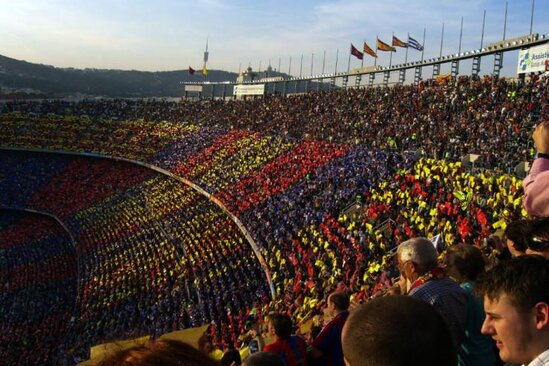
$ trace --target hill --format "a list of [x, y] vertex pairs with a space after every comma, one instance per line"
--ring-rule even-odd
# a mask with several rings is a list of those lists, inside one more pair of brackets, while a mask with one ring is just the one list
[[154, 97], [178, 97], [183, 95], [183, 89], [179, 82], [188, 81], [234, 81], [238, 77], [236, 73], [217, 70], [210, 70], [207, 76], [200, 75], [198, 70], [195, 75], [189, 75], [187, 70], [181, 70], [161, 72], [148, 72], [131, 70], [57, 68], [53, 66], [33, 63], [14, 59], [0, 55], [0, 98], [55, 98], [78, 97], [120, 97], [131, 98]]

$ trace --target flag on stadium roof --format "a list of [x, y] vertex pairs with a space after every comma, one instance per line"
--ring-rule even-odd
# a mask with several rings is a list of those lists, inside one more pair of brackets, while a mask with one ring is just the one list
[[424, 47], [418, 41], [411, 37], [408, 37], [408, 46], [415, 49], [419, 51], [423, 51]]
[[377, 49], [381, 51], [385, 51], [396, 52], [396, 48], [393, 47], [382, 41], [378, 38], [377, 41]]
[[366, 42], [364, 42], [364, 46], [363, 49], [364, 53], [369, 55], [375, 58], [377, 58], [377, 54], [368, 46]]
[[208, 74], [208, 71], [206, 67], [206, 65], [204, 65], [202, 70], [202, 74], [205, 76], [209, 75]]
[[190, 75], [194, 75], [196, 70], [189, 66], [188, 71], [188, 72]]
[[398, 39], [397, 37], [393, 36], [392, 39], [392, 46], [396, 47], [400, 47], [404, 48], [408, 47], [408, 44]]
[[352, 55], [356, 57], [361, 60], [363, 59], [363, 53], [359, 51], [359, 50], [355, 48], [353, 44], [351, 44], [351, 48], [350, 51], [351, 55]]

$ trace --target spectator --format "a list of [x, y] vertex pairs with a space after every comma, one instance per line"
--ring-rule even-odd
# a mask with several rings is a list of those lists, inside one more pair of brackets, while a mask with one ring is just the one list
[[292, 335], [292, 320], [288, 315], [277, 313], [273, 313], [268, 316], [268, 330], [270, 335], [274, 342], [264, 347], [263, 351], [277, 354], [283, 359], [286, 366], [307, 366], [306, 342], [298, 336]]
[[335, 366], [344, 366], [343, 353], [341, 343], [341, 335], [343, 327], [349, 315], [350, 297], [348, 293], [344, 292], [334, 292], [327, 298], [327, 311], [328, 315], [333, 316], [333, 320], [326, 324], [312, 343], [312, 349], [311, 353], [312, 357], [317, 359], [322, 357], [323, 361], [322, 365]]
[[529, 238], [528, 236], [526, 254], [537, 254], [549, 259], [549, 217], [547, 218], [542, 218], [535, 220], [531, 221], [531, 232]]
[[473, 283], [480, 274], [484, 272], [485, 268], [485, 260], [481, 252], [477, 247], [466, 244], [460, 244], [449, 247], [447, 251], [446, 263], [447, 263], [446, 269], [449, 276], [461, 285], [467, 294], [467, 323], [465, 331], [465, 337], [461, 345], [458, 354], [459, 366], [476, 366], [493, 365], [496, 359], [493, 347], [493, 343], [490, 338], [480, 332], [485, 315], [481, 299], [477, 298], [473, 293]]
[[467, 320], [467, 296], [464, 290], [453, 281], [443, 275], [442, 270], [438, 267], [437, 258], [437, 252], [432, 242], [425, 238], [414, 238], [401, 243], [397, 250], [397, 265], [401, 276], [402, 290], [409, 295], [427, 302], [436, 308], [447, 322], [457, 351], [464, 337]]
[[265, 352], [259, 352], [251, 355], [243, 361], [243, 365], [246, 366], [285, 366], [283, 359], [278, 355], [273, 353]]
[[434, 307], [423, 301], [407, 296], [392, 295], [371, 300], [353, 311], [344, 327], [342, 340], [344, 356], [347, 366], [401, 366], [410, 365], [433, 366], [456, 366], [457, 357], [451, 333], [446, 323], [440, 314]]
[[528, 176], [524, 180], [523, 184], [525, 193], [524, 200], [524, 206], [530, 215], [535, 216], [549, 216], [549, 121], [545, 121], [538, 124], [535, 129], [533, 135], [534, 144], [537, 150], [537, 158], [535, 159]]
[[241, 357], [239, 351], [235, 349], [231, 342], [228, 343], [228, 348], [223, 355], [221, 359], [221, 362], [222, 366], [240, 366], [242, 362]]
[[531, 227], [530, 221], [526, 220], [517, 220], [512, 222], [506, 227], [505, 231], [506, 245], [509, 251], [513, 257], [515, 257], [526, 254], [528, 239], [531, 235], [530, 233]]
[[247, 345], [249, 349], [249, 353], [251, 354], [259, 352], [263, 349], [265, 345], [265, 341], [261, 333], [260, 326], [258, 319], [254, 316], [255, 317], [250, 317], [246, 323], [245, 328], [248, 331], [239, 337], [239, 341], [243, 342], [242, 345]]
[[101, 361], [97, 366], [219, 366], [219, 363], [186, 343], [172, 340], [156, 340], [144, 345], [133, 347], [129, 349], [121, 350]]
[[482, 333], [492, 336], [499, 351], [499, 355], [503, 361], [516, 363], [531, 366], [549, 365], [549, 261], [540, 256], [534, 255], [526, 255], [500, 263], [479, 278], [475, 286], [476, 290], [484, 299], [484, 308], [487, 315], [482, 327]]

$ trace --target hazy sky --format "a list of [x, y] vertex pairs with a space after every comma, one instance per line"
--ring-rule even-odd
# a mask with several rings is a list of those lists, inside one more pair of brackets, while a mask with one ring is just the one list
[[[443, 54], [456, 53], [459, 43], [460, 19], [464, 17], [462, 50], [479, 49], [483, 11], [487, 10], [484, 44], [502, 39], [505, 7], [505, 0], [389, 0], [385, 1], [353, 0], [314, 1], [310, 0], [192, 0], [158, 0], [154, 1], [130, 0], [71, 1], [67, 0], [0, 0], [0, 54], [18, 59], [62, 67], [128, 69], [157, 71], [185, 69], [189, 66], [200, 69], [207, 36], [209, 40], [209, 68], [236, 71], [251, 64], [255, 70], [262, 61], [262, 68], [270, 62], [276, 69], [281, 58], [281, 70], [287, 73], [292, 56], [292, 74], [299, 73], [300, 59], [304, 54], [303, 75], [311, 73], [311, 59], [314, 52], [313, 73], [321, 73], [323, 52], [326, 51], [326, 72], [333, 72], [337, 51], [339, 47], [339, 71], [346, 69], [350, 42], [361, 48], [364, 40], [374, 47], [376, 36], [389, 43], [393, 32], [404, 41], [408, 33], [421, 42], [424, 26], [427, 30], [425, 57], [439, 56], [442, 22], [445, 24]], [[507, 39], [528, 34], [530, 27], [531, 0], [508, 0]], [[535, 0], [534, 26], [533, 31], [542, 34], [549, 32], [549, 0]], [[393, 57], [393, 64], [404, 61], [404, 50], [400, 49]], [[506, 57], [505, 66], [510, 69], [516, 68], [516, 58]], [[418, 60], [420, 53], [410, 49], [409, 60]], [[386, 66], [390, 57], [385, 53], [377, 63]], [[351, 68], [360, 66], [360, 61], [352, 60]], [[365, 65], [373, 64], [373, 58], [366, 58]]]

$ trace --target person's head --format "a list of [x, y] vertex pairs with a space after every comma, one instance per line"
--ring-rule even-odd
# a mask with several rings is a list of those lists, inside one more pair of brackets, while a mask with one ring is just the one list
[[479, 277], [475, 285], [475, 291], [484, 298], [484, 305], [486, 317], [480, 332], [491, 336], [496, 342], [501, 359], [506, 362], [527, 364], [534, 358], [549, 347], [549, 261], [540, 256], [534, 255], [524, 255], [498, 264], [489, 271]]
[[119, 351], [109, 356], [100, 362], [97, 366], [219, 366], [222, 365], [205, 354], [185, 343], [173, 340], [155, 340], [142, 345]]
[[431, 270], [437, 266], [437, 259], [438, 255], [436, 249], [431, 241], [425, 238], [418, 237], [410, 239], [400, 244], [397, 249], [397, 264], [401, 275], [409, 281], [414, 281], [420, 276]]
[[322, 326], [318, 325], [313, 325], [310, 330], [307, 336], [307, 342], [312, 343], [313, 341], [320, 333], [322, 329]]
[[350, 297], [348, 293], [344, 292], [334, 292], [328, 297], [327, 304], [327, 308], [331, 315], [335, 315], [343, 311], [349, 310], [350, 302]]
[[483, 273], [485, 269], [485, 261], [481, 250], [472, 245], [464, 244], [449, 246], [446, 257], [446, 271], [449, 276], [459, 283], [470, 282], [475, 281], [479, 274]]
[[507, 247], [513, 257], [524, 255], [526, 251], [527, 247], [528, 238], [530, 237], [530, 232], [531, 228], [530, 221], [526, 220], [517, 220], [512, 222], [506, 227], [505, 231], [505, 235]]
[[279, 338], [283, 340], [287, 339], [291, 336], [293, 324], [291, 319], [288, 315], [280, 313], [273, 313], [268, 315], [268, 326], [269, 334], [273, 337]]
[[536, 219], [531, 221], [530, 226], [530, 235], [527, 242], [526, 254], [537, 254], [543, 256], [547, 259], [549, 259], [549, 217]]
[[234, 349], [234, 347], [229, 347], [229, 348], [223, 355], [221, 359], [221, 364], [224, 366], [238, 366], [242, 363], [240, 354], [238, 350]]
[[208, 331], [205, 331], [199, 339], [198, 342], [198, 349], [204, 353], [207, 354], [213, 351], [213, 346], [210, 335], [209, 335]]
[[352, 311], [343, 329], [342, 336], [342, 345], [345, 362], [347, 366], [397, 366], [413, 364], [425, 366], [448, 366], [457, 364], [457, 355], [449, 328], [439, 312], [431, 305], [421, 300], [408, 296], [388, 296], [371, 300]]
[[284, 366], [285, 364], [282, 358], [278, 354], [266, 352], [259, 352], [251, 355], [243, 361], [243, 366]]

